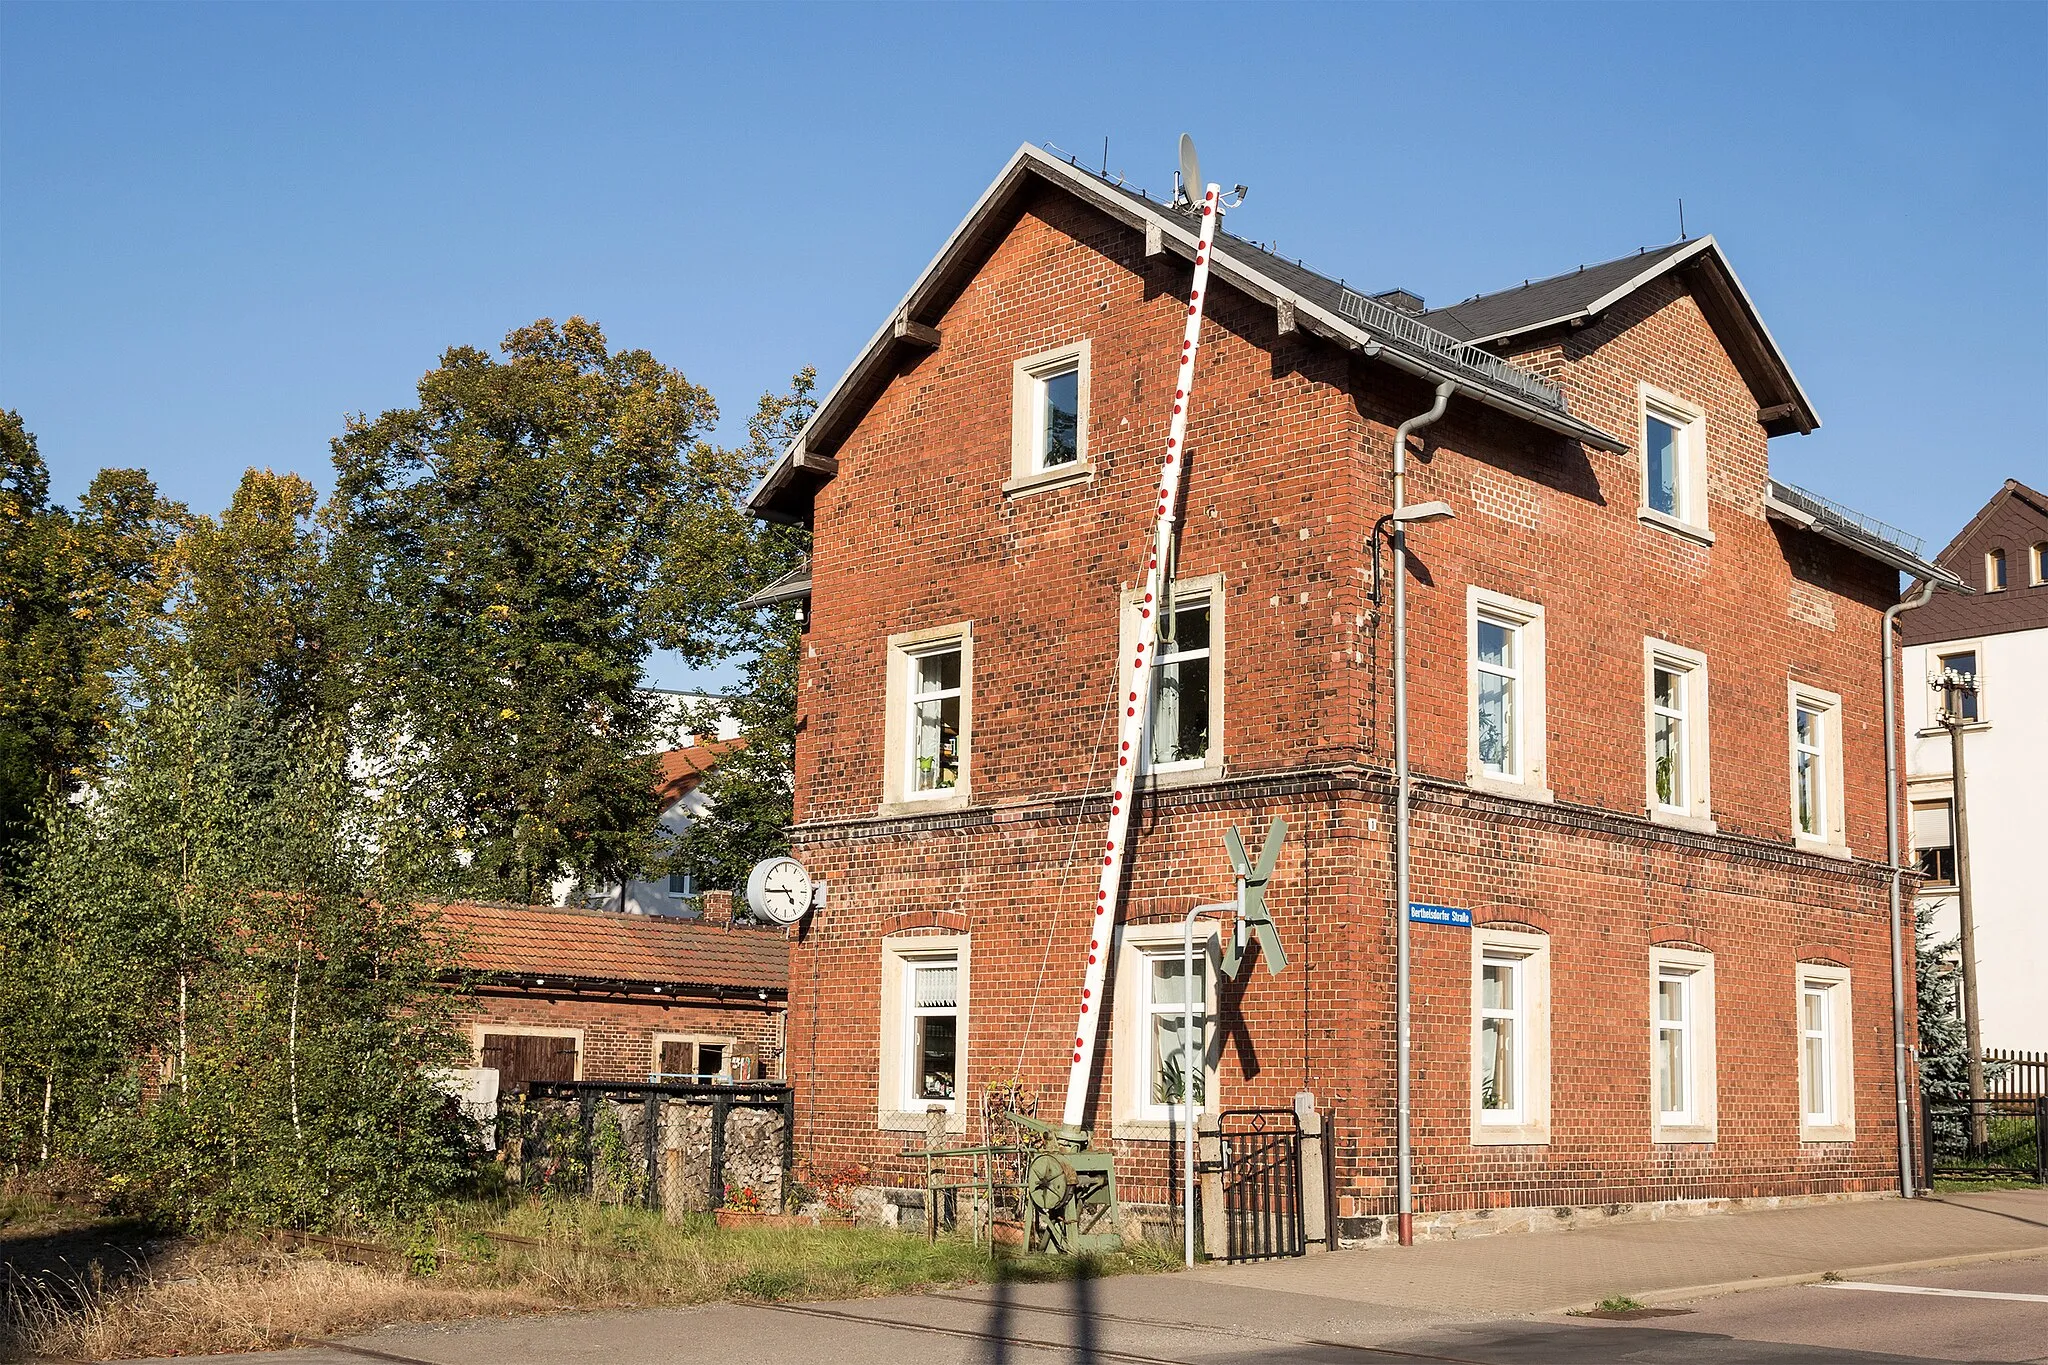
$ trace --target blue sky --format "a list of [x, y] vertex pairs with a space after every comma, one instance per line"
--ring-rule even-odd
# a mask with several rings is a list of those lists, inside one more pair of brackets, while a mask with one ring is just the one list
[[757, 395], [808, 362], [835, 377], [1018, 143], [1051, 142], [1082, 157], [1159, 192], [1169, 187], [1175, 135], [1193, 131], [1209, 175], [1253, 187], [1232, 227], [1348, 279], [1446, 302], [1675, 238], [1680, 196], [1691, 233], [1717, 233], [1822, 415], [1823, 431], [1772, 443], [1778, 473], [1941, 543], [2008, 476], [2048, 483], [2048, 5], [1150, 6], [51, 5], [0, 5], [0, 404], [21, 410], [68, 498], [102, 465], [145, 465], [171, 496], [217, 511], [246, 465], [294, 468], [327, 485], [327, 444], [349, 412], [401, 406], [444, 346], [491, 343], [533, 317], [584, 314], [712, 389], [736, 430]]

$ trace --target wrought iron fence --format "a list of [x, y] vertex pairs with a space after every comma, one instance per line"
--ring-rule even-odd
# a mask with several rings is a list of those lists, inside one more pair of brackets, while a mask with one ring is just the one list
[[2048, 1186], [2048, 1142], [2044, 1142], [2044, 1130], [2048, 1130], [2048, 1097], [2030, 1098], [1992, 1097], [1980, 1100], [1926, 1100], [1923, 1105], [1923, 1149], [1927, 1176], [1931, 1179], [2028, 1179]]

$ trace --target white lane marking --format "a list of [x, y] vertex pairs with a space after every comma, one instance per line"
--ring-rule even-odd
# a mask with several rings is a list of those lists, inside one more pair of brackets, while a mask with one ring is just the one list
[[1824, 1281], [1817, 1284], [1822, 1288], [1855, 1290], [2004, 1301], [2048, 1303], [2048, 1294], [2039, 1294], [1952, 1289], [1867, 1282]]

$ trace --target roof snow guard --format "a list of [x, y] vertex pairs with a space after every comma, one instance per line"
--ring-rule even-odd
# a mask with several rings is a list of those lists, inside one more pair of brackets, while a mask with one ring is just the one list
[[1562, 390], [1494, 355], [1459, 340], [1377, 300], [1342, 287], [1338, 309], [1349, 318], [1403, 346], [1483, 382], [1509, 388], [1562, 414], [1568, 414]]
[[1963, 586], [1960, 577], [1924, 558], [1924, 540], [1810, 491], [1771, 478], [1766, 489], [1765, 508], [1769, 518], [1810, 530], [1919, 579], [1931, 579], [1955, 588]]

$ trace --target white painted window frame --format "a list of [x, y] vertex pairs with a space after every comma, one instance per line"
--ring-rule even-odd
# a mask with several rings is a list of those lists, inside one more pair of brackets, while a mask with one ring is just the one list
[[[1800, 963], [1795, 978], [1794, 1021], [1797, 1043], [1796, 1074], [1798, 1085], [1796, 1099], [1800, 1120], [1801, 1142], [1847, 1142], [1855, 1139], [1853, 1026], [1850, 970], [1833, 964]], [[1830, 1108], [1824, 1113], [1808, 1110], [1808, 1031], [1806, 1027], [1806, 1003], [1809, 990], [1818, 988], [1824, 992], [1824, 1023], [1827, 1034], [1822, 1052], [1826, 1071], [1824, 1092]]]
[[[971, 802], [975, 747], [973, 729], [974, 661], [973, 621], [962, 621], [889, 636], [887, 640], [882, 802], [879, 812], [884, 815], [921, 814], [964, 807]], [[960, 710], [960, 777], [955, 787], [917, 791], [914, 780], [915, 760], [913, 711], [916, 704], [915, 669], [920, 658], [957, 647], [961, 655]]]
[[[1948, 660], [1964, 655], [1972, 655], [1974, 662], [1976, 717], [1965, 722], [1965, 728], [1988, 724], [1990, 712], [1987, 696], [1984, 641], [1979, 638], [1944, 642], [1939, 646], [1928, 646], [1928, 654], [1931, 660], [1931, 677], [1940, 677], [1946, 670]], [[1928, 727], [1923, 734], [1943, 734], [1946, 729], [1938, 721], [1940, 709], [1940, 694], [1931, 687], [1931, 678], [1927, 705]]]
[[[912, 933], [884, 937], [881, 947], [878, 1058], [876, 1068], [879, 1131], [925, 1133], [931, 1108], [945, 1112], [944, 1128], [949, 1133], [965, 1133], [967, 1116], [961, 1097], [968, 1089], [972, 979], [970, 934]], [[911, 974], [917, 964], [930, 964], [950, 957], [956, 968], [955, 1098], [948, 1101], [915, 1099], [911, 1073], [914, 1067], [916, 1008], [913, 1003]]]
[[[1018, 359], [1013, 365], [1013, 398], [1011, 476], [1002, 487], [1006, 495], [1017, 496], [1088, 481], [1094, 474], [1090, 439], [1091, 369], [1091, 342], [1086, 338]], [[1045, 381], [1071, 370], [1077, 374], [1076, 460], [1049, 468], [1043, 464], [1045, 429]]]
[[[1653, 821], [1711, 833], [1717, 828], [1712, 818], [1710, 746], [1710, 693], [1708, 659], [1702, 652], [1655, 638], [1645, 638], [1643, 658], [1645, 810]], [[1655, 674], [1658, 669], [1679, 675], [1682, 689], [1682, 754], [1685, 800], [1676, 806], [1664, 803], [1657, 790], [1656, 730], [1660, 709], [1655, 699]]]
[[[1840, 695], [1794, 681], [1788, 684], [1787, 740], [1789, 817], [1796, 847], [1846, 859], [1850, 854], [1846, 839], [1843, 785], [1843, 719]], [[1799, 818], [1799, 756], [1802, 751], [1798, 733], [1798, 715], [1802, 709], [1819, 713], [1822, 723], [1818, 728], [1821, 761], [1816, 767], [1822, 787], [1819, 804], [1822, 828], [1818, 834], [1801, 829]]]
[[[1115, 977], [1113, 1001], [1133, 1001], [1132, 1007], [1111, 1009], [1111, 1096], [1112, 1136], [1119, 1140], [1164, 1141], [1178, 1134], [1179, 1105], [1155, 1105], [1151, 1098], [1150, 1003], [1150, 963], [1157, 957], [1179, 958], [1183, 948], [1183, 928], [1178, 921], [1122, 926], [1113, 938]], [[1214, 1113], [1220, 1106], [1221, 1034], [1204, 1013], [1204, 1095], [1197, 1112]], [[1204, 920], [1195, 925], [1195, 951], [1206, 966], [1207, 1004], [1213, 1004], [1220, 975], [1220, 940], [1215, 922]]]
[[[1206, 596], [1210, 610], [1209, 679], [1209, 752], [1201, 759], [1152, 765], [1148, 751], [1140, 766], [1140, 783], [1151, 786], [1170, 787], [1212, 780], [1225, 773], [1225, 671], [1227, 643], [1224, 574], [1209, 574], [1175, 580], [1174, 600], [1177, 606], [1190, 605]], [[1141, 616], [1143, 588], [1139, 587], [1123, 594], [1123, 614], [1120, 635], [1122, 670], [1126, 691], [1135, 686], [1136, 672], [1131, 666], [1137, 641], [1156, 623]], [[1146, 692], [1150, 705], [1157, 705], [1157, 686], [1148, 678]], [[1172, 662], [1174, 655], [1158, 655], [1157, 665], [1162, 667]]]
[[[1638, 383], [1638, 432], [1639, 520], [1703, 544], [1712, 544], [1714, 537], [1708, 525], [1707, 468], [1707, 422], [1705, 409], [1675, 394], [1647, 384]], [[1677, 462], [1675, 494], [1677, 506], [1675, 512], [1666, 513], [1649, 505], [1649, 422], [1654, 417], [1673, 428]]]
[[[1555, 799], [1547, 783], [1546, 639], [1543, 606], [1472, 585], [1467, 592], [1467, 694], [1465, 710], [1467, 725], [1467, 784], [1476, 789], [1523, 799], [1547, 802]], [[1515, 630], [1517, 696], [1520, 706], [1513, 738], [1518, 771], [1514, 776], [1486, 772], [1480, 754], [1479, 727], [1480, 681], [1483, 671], [1480, 663], [1479, 626], [1482, 618]]]
[[[2009, 589], [2011, 570], [2009, 556], [2003, 547], [1993, 547], [1984, 553], [1984, 591], [1988, 593], [2005, 591]], [[2002, 572], [2005, 579], [2004, 583], [1998, 582]]]
[[[1470, 979], [1471, 1020], [1470, 1093], [1471, 1142], [1475, 1145], [1547, 1145], [1551, 1139], [1551, 966], [1549, 937], [1545, 934], [1483, 927], [1472, 932]], [[1520, 1102], [1513, 1111], [1488, 1110], [1483, 1107], [1484, 1053], [1484, 966], [1490, 961], [1513, 961], [1518, 995], [1514, 1013], [1521, 1037], [1516, 1060], [1521, 1085]]]
[[[1672, 946], [1658, 946], [1651, 949], [1649, 974], [1650, 1118], [1654, 1143], [1711, 1143], [1718, 1139], [1714, 958], [1710, 953]], [[1683, 1112], [1663, 1111], [1659, 1084], [1660, 1044], [1659, 982], [1673, 975], [1685, 981], [1687, 1009], [1686, 1024], [1687, 1107]]]

